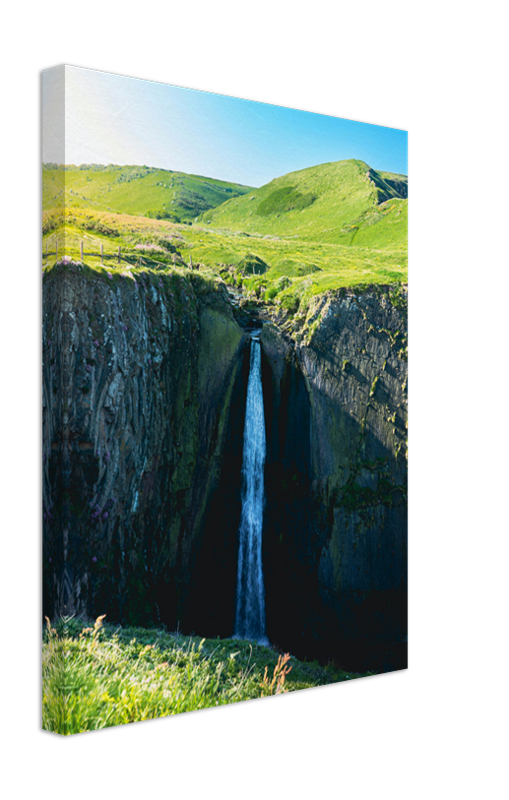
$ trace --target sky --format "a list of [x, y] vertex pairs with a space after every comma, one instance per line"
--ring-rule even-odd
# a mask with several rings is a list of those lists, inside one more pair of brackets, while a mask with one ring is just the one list
[[[351, 158], [361, 159], [375, 169], [407, 174], [407, 133], [400, 130], [210, 93], [74, 67], [65, 66], [43, 72], [43, 161], [78, 165], [83, 163], [144, 165], [196, 174], [258, 187], [286, 173], [323, 163]], [[65, 113], [65, 159], [63, 159], [62, 118]], [[62, 96], [65, 90], [65, 112]]]

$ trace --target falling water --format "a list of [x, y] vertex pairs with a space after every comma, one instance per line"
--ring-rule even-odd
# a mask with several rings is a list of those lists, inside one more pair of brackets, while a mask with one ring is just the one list
[[268, 644], [265, 629], [265, 614], [264, 587], [262, 565], [262, 537], [264, 494], [264, 467], [266, 447], [264, 413], [261, 374], [261, 350], [258, 332], [252, 334], [250, 364], [245, 421], [242, 475], [242, 508], [239, 537], [235, 631], [234, 636], [238, 638], [256, 640], [262, 644]]

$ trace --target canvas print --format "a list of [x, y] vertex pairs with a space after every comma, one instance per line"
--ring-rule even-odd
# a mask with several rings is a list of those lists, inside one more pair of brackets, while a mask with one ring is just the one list
[[66, 735], [336, 683], [407, 668], [407, 136], [406, 131], [63, 65], [42, 75], [43, 465], [43, 728]]

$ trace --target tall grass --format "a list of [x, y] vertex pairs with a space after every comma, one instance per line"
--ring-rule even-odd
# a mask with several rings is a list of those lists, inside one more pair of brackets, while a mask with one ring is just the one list
[[123, 628], [104, 625], [104, 617], [99, 617], [91, 627], [77, 620], [63, 619], [53, 626], [47, 621], [43, 642], [43, 729], [66, 735], [253, 699], [360, 676], [331, 667], [322, 667], [317, 662], [303, 663], [287, 654], [283, 655], [270, 648], [259, 646], [255, 643], [235, 640], [208, 640], [176, 633], [138, 628]]

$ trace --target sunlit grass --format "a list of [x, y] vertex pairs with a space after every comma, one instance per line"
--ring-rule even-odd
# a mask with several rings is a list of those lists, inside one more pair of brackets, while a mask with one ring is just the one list
[[[199, 264], [237, 286], [242, 285], [247, 293], [275, 304], [288, 301], [290, 306], [320, 292], [354, 286], [407, 282], [407, 200], [398, 195], [407, 178], [377, 172], [361, 161], [351, 159], [304, 169], [278, 178], [259, 190], [146, 167], [69, 168], [64, 170], [43, 169], [44, 214], [43, 219], [43, 253], [49, 240], [60, 237], [59, 255], [66, 255], [99, 270], [106, 263], [111, 269], [135, 263], [152, 269]], [[193, 225], [146, 218], [147, 204], [171, 197], [172, 207], [188, 203], [190, 191], [197, 203], [197, 194], [214, 204]], [[242, 266], [253, 255], [269, 266], [263, 276], [248, 276]], [[280, 279], [284, 277], [291, 282], [282, 293]], [[42, 261], [47, 268], [51, 263], [52, 255]], [[117, 256], [119, 246], [123, 260], [119, 265]], [[49, 242], [49, 253], [56, 252]]]
[[[44, 215], [45, 232], [43, 236], [43, 266], [50, 268], [55, 256], [45, 257], [46, 245], [50, 253], [55, 253], [55, 239], [60, 238], [59, 257], [66, 255], [73, 259], [81, 259], [80, 243], [83, 243], [84, 261], [90, 267], [100, 269], [105, 266], [113, 270], [135, 265], [156, 269], [187, 266], [191, 263], [238, 284], [243, 282], [246, 292], [264, 293], [274, 301], [279, 292], [279, 278], [288, 277], [292, 285], [286, 294], [312, 294], [348, 286], [405, 282], [407, 278], [407, 258], [406, 243], [399, 242], [392, 246], [359, 246], [305, 241], [299, 238], [265, 237], [258, 235], [238, 235], [222, 230], [205, 229], [196, 225], [190, 226], [122, 214], [99, 212], [88, 209], [65, 209], [65, 225], [52, 226], [63, 219], [50, 211]], [[264, 275], [252, 277], [242, 275], [235, 267], [249, 254], [256, 255], [268, 265], [269, 269]], [[225, 265], [234, 265], [233, 275], [225, 274]], [[123, 259], [118, 263], [118, 247]], [[99, 254], [103, 246], [103, 261]]]
[[90, 165], [75, 166], [69, 165], [64, 169], [43, 168], [43, 208], [48, 209], [65, 197], [66, 206], [73, 209], [92, 208], [98, 211], [120, 211], [128, 214], [145, 216], [149, 214], [172, 215], [179, 220], [190, 221], [202, 212], [223, 203], [231, 197], [250, 191], [250, 187], [205, 177], [144, 166]]
[[126, 628], [104, 625], [101, 616], [92, 627], [73, 619], [61, 620], [54, 627], [48, 622], [44, 632], [43, 651], [43, 728], [66, 735], [232, 703], [360, 677], [357, 673], [346, 672], [334, 666], [321, 666], [316, 662], [304, 663], [290, 656], [284, 657], [274, 649], [246, 641], [207, 639], [167, 632], [161, 629]]

